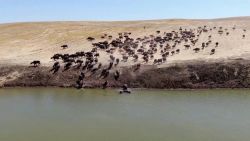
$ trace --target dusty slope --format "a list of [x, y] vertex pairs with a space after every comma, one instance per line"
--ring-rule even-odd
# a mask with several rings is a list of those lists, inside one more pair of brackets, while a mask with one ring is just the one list
[[[143, 37], [146, 35], [155, 34], [155, 30], [159, 30], [169, 32], [173, 30], [178, 30], [180, 26], [188, 29], [206, 25], [210, 27], [217, 26], [217, 27], [222, 26], [229, 29], [230, 36], [222, 36], [218, 35], [217, 30], [211, 33], [203, 34], [196, 46], [200, 48], [202, 41], [207, 40], [207, 36], [212, 35], [213, 42], [219, 42], [220, 46], [217, 50], [214, 56], [209, 55], [211, 49], [207, 49], [202, 52], [195, 54], [192, 50], [188, 51], [183, 51], [178, 55], [173, 56], [169, 58], [168, 63], [198, 60], [210, 60], [243, 58], [248, 59], [250, 54], [250, 31], [244, 33], [243, 29], [249, 30], [250, 28], [250, 18], [246, 17], [241, 18], [222, 19], [212, 20], [169, 20], [149, 21], [127, 22], [59, 22], [37, 23], [26, 23], [4, 24], [0, 25], [0, 64], [3, 65], [17, 64], [22, 65], [29, 65], [30, 62], [34, 60], [41, 60], [43, 65], [48, 65], [52, 63], [50, 59], [51, 56], [56, 53], [74, 53], [78, 51], [90, 50], [92, 47], [91, 43], [85, 40], [89, 35], [101, 41], [100, 36], [106, 33], [115, 36], [120, 32], [132, 32], [132, 37]], [[63, 44], [67, 44], [71, 47], [69, 49], [63, 50], [59, 46]], [[102, 61], [106, 61], [108, 56], [102, 55]], [[231, 31], [234, 24], [238, 28], [234, 31]], [[246, 35], [246, 39], [242, 39], [242, 34]], [[179, 49], [184, 49], [181, 45]], [[142, 28], [146, 25], [146, 29]]]

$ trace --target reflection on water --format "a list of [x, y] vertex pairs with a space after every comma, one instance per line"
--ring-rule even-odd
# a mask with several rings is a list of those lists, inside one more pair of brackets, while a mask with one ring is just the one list
[[131, 95], [118, 95], [117, 90], [88, 90], [62, 89], [43, 89], [39, 88], [31, 89], [17, 89], [0, 89], [0, 141], [67, 141], [71, 140], [102, 141], [195, 141], [244, 141], [249, 140], [250, 134], [250, 90], [210, 90], [188, 91], [172, 91], [150, 90], [137, 90]]

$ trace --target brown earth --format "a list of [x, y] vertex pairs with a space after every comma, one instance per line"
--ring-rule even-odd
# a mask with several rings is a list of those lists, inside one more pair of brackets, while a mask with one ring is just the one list
[[[110, 84], [109, 86], [116, 88], [121, 87], [124, 83], [128, 84], [131, 88], [149, 88], [172, 89], [195, 89], [218, 88], [250, 88], [250, 66], [249, 61], [239, 60], [241, 61], [234, 61], [229, 63], [223, 62], [210, 63], [202, 62], [197, 62], [194, 64], [184, 63], [186, 64], [176, 64], [169, 67], [159, 68], [150, 67], [139, 72], [134, 72], [132, 68], [126, 67], [126, 69], [122, 69], [122, 73], [120, 81], [115, 81], [112, 75], [107, 78]], [[70, 87], [75, 87], [75, 82], [79, 75], [79, 71], [75, 69], [65, 72], [60, 72], [54, 75], [54, 74], [49, 73], [50, 67], [42, 67], [38, 68], [23, 66], [6, 66], [0, 68], [0, 77], [6, 77], [5, 73], [6, 74], [16, 74], [17, 71], [20, 75], [13, 77], [9, 76], [9, 81], [5, 81], [2, 87]], [[104, 80], [99, 78], [97, 77], [86, 78], [84, 85], [87, 88], [100, 88], [104, 82]]]
[[[132, 60], [122, 64], [118, 69], [122, 72], [120, 81], [114, 81], [112, 75], [108, 78], [111, 87], [119, 87], [126, 82], [130, 87], [149, 88], [241, 88], [250, 87], [250, 78], [249, 74], [250, 70], [249, 66], [250, 44], [249, 32], [244, 33], [243, 29], [250, 30], [250, 17], [242, 17], [240, 18], [234, 18], [210, 20], [167, 20], [149, 21], [127, 22], [62, 22], [26, 23], [4, 24], [0, 25], [0, 86], [5, 87], [35, 87], [39, 86], [48, 87], [71, 87], [75, 86], [75, 82], [80, 72], [72, 67], [69, 71], [52, 74], [49, 71], [53, 62], [50, 58], [54, 53], [74, 53], [78, 51], [89, 51], [93, 46], [85, 39], [90, 36], [94, 37], [99, 41], [103, 40], [99, 37], [105, 33], [115, 36], [120, 32], [132, 32], [132, 37], [143, 37], [155, 33], [156, 30], [167, 31], [178, 30], [180, 26], [186, 28], [194, 28], [206, 25], [210, 27], [219, 26], [230, 29], [234, 26], [237, 27], [236, 31], [230, 31], [231, 35], [227, 37], [218, 35], [216, 31], [201, 36], [201, 41], [197, 44], [197, 48], [211, 33], [214, 42], [216, 41], [220, 43], [220, 47], [216, 50], [216, 54], [211, 57], [209, 49], [197, 54], [192, 51], [181, 52], [181, 54], [170, 57], [167, 63], [157, 66], [146, 65], [138, 72], [133, 72], [132, 67], [134, 64]], [[98, 78], [98, 76], [88, 77], [85, 83], [85, 87], [100, 87], [104, 80]], [[40, 60], [42, 64], [39, 68], [29, 67], [32, 60]], [[108, 56], [102, 51], [100, 60], [103, 64], [107, 63]], [[68, 44], [71, 48], [64, 50], [60, 49], [61, 44]], [[246, 34], [246, 39], [242, 39], [242, 34]], [[121, 55], [115, 54], [116, 58]], [[142, 29], [145, 25], [146, 29]]]

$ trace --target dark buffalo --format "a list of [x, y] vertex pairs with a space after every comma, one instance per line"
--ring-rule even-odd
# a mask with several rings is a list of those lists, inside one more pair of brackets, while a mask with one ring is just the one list
[[30, 64], [34, 66], [32, 67], [38, 67], [41, 63], [41, 62], [36, 60], [36, 61], [31, 62]]

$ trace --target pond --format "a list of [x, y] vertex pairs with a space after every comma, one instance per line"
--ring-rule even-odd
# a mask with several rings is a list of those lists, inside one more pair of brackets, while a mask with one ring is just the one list
[[119, 95], [116, 90], [83, 90], [51, 88], [15, 88], [11, 89], [0, 89], [0, 140], [3, 141], [102, 141], [202, 141], [247, 141], [250, 137], [250, 90], [231, 90], [227, 89], [213, 90], [136, 90], [130, 95]]

